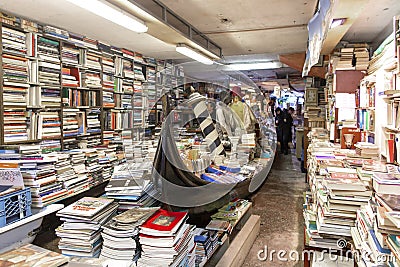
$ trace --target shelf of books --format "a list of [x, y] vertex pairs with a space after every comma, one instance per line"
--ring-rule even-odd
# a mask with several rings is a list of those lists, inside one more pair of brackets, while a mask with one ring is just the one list
[[[1, 98], [0, 112], [5, 115], [0, 119], [0, 145], [2, 146], [1, 161], [11, 160], [18, 163], [26, 182], [26, 186], [32, 187], [33, 207], [42, 207], [86, 190], [110, 179], [115, 165], [125, 160], [123, 139], [140, 147], [140, 153], [136, 151], [136, 159], [154, 156], [154, 144], [141, 141], [144, 135], [145, 126], [149, 123], [145, 121], [147, 103], [153, 103], [155, 98], [155, 79], [156, 59], [145, 58], [139, 53], [115, 47], [79, 34], [71, 33], [61, 29], [2, 14], [1, 35], [0, 88]], [[151, 85], [143, 89], [143, 84], [146, 80]], [[31, 151], [31, 155], [24, 152]]]

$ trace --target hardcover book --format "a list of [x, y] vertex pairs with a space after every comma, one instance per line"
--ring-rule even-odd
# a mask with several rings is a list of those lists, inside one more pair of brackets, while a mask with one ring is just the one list
[[179, 227], [184, 221], [188, 213], [184, 212], [172, 212], [160, 209], [143, 224], [141, 228], [146, 232], [147, 230], [151, 232], [168, 232], [175, 233], [176, 231]]

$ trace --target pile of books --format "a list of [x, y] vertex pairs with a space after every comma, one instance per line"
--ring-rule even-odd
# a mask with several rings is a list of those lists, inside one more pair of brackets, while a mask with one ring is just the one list
[[79, 129], [78, 122], [76, 116], [76, 115], [79, 111], [79, 109], [68, 108], [63, 110], [63, 136], [66, 137], [70, 137], [78, 135], [78, 127]]
[[86, 58], [86, 62], [85, 66], [92, 69], [101, 70], [102, 68], [101, 64], [100, 63], [100, 59], [102, 56], [101, 52], [100, 52], [96, 50], [88, 49], [87, 51]]
[[355, 68], [353, 62], [354, 52], [354, 48], [352, 47], [344, 47], [346, 48], [341, 48], [340, 53], [340, 57], [339, 61], [336, 66], [336, 70], [354, 70]]
[[17, 31], [6, 27], [2, 27], [2, 41], [3, 51], [5, 52], [9, 51], [18, 54], [25, 55], [27, 51], [26, 42], [26, 37], [24, 32]]
[[[357, 214], [357, 218], [356, 227], [352, 228], [352, 233], [354, 248], [358, 250], [362, 256], [359, 260], [358, 264], [364, 265], [379, 264], [385, 264], [389, 266], [399, 266], [400, 247], [398, 237], [400, 234], [400, 211], [399, 207], [400, 201], [400, 190], [394, 190], [389, 194], [379, 193], [375, 191], [374, 196], [369, 203], [361, 208]], [[382, 174], [374, 173], [374, 176], [382, 178]]]
[[[60, 63], [59, 41], [51, 40], [45, 37], [39, 36], [38, 35], [37, 42], [37, 56], [41, 59], [55, 63]], [[46, 73], [50, 76], [55, 76], [53, 77], [57, 79], [56, 74], [58, 75], [58, 83], [59, 81], [59, 75], [60, 65], [57, 66], [59, 67], [52, 69], [54, 70], [44, 68], [43, 71], [49, 73]], [[39, 69], [39, 78], [40, 76], [40, 67]], [[58, 73], [55, 71], [58, 70]], [[55, 75], [50, 75], [50, 74], [54, 74]]]
[[367, 47], [357, 47], [354, 49], [354, 53], [356, 61], [355, 69], [358, 70], [367, 70], [369, 65], [369, 52]]
[[114, 217], [102, 227], [103, 230], [101, 234], [103, 239], [103, 247], [101, 253], [100, 258], [118, 260], [128, 262], [136, 261], [140, 258], [142, 250], [139, 241], [139, 226], [152, 216], [159, 208], [134, 208], [126, 211]]
[[[143, 206], [142, 198], [146, 198], [146, 192], [149, 188], [149, 177], [147, 177], [148, 170], [143, 168], [144, 164], [132, 163], [126, 163], [114, 167], [112, 178], [108, 184], [105, 189], [107, 197], [116, 199], [125, 203], [129, 203], [130, 206]], [[121, 205], [122, 210], [124, 205]]]
[[187, 213], [185, 212], [171, 212], [160, 209], [147, 220], [140, 228], [140, 243], [143, 249], [142, 256], [139, 260], [139, 265], [144, 264], [148, 266], [183, 266], [182, 264], [186, 263], [193, 245], [193, 231], [195, 227], [186, 223]]
[[57, 63], [40, 61], [38, 64], [39, 68], [39, 77], [40, 83], [46, 86], [59, 86], [61, 82], [60, 81], [60, 76], [61, 66]]
[[57, 181], [57, 177], [54, 166], [54, 159], [44, 159], [42, 160], [24, 160], [19, 163], [20, 168], [22, 175], [24, 179], [24, 185], [31, 187], [32, 201], [32, 207], [42, 207], [50, 204], [67, 195], [67, 191], [63, 188], [61, 183]]
[[356, 154], [364, 158], [375, 158], [375, 159], [379, 157], [379, 148], [378, 146], [371, 143], [363, 142], [358, 142], [354, 145], [356, 149]]
[[[61, 138], [61, 120], [58, 112], [56, 111], [41, 111], [39, 114], [39, 120], [40, 118], [38, 129], [38, 138], [40, 139], [44, 139]], [[58, 102], [59, 106], [60, 102]]]
[[75, 46], [63, 44], [61, 51], [61, 56], [63, 63], [67, 63], [71, 64], [78, 65], [79, 61], [79, 55], [80, 53], [79, 48], [75, 47]]
[[64, 223], [56, 229], [56, 235], [61, 238], [59, 245], [59, 249], [63, 252], [61, 253], [68, 256], [91, 257], [98, 257], [100, 254], [102, 244], [101, 231], [101, 226], [107, 222], [116, 212], [118, 205], [117, 203], [113, 203], [113, 200], [102, 198], [85, 197], [57, 212], [57, 214]]
[[[217, 213], [213, 214], [211, 217], [213, 220], [230, 222], [230, 224], [235, 225], [251, 207], [251, 203], [247, 200], [243, 199], [235, 199], [227, 204], [220, 208]], [[230, 233], [232, 229], [228, 227], [226, 230]]]
[[93, 89], [97, 89], [102, 88], [102, 82], [100, 77], [100, 73], [96, 71], [92, 71], [88, 70], [87, 71], [81, 74], [82, 84], [83, 87], [85, 87]]
[[212, 256], [219, 247], [219, 236], [217, 231], [209, 230], [198, 228], [196, 228], [194, 236], [195, 248], [193, 253], [195, 262], [195, 266], [204, 266], [207, 262]]
[[84, 150], [85, 156], [85, 162], [87, 173], [89, 185], [91, 187], [98, 185], [104, 181], [103, 176], [103, 170], [102, 166], [100, 166], [98, 159], [99, 155], [96, 149], [86, 149]]
[[27, 125], [28, 120], [27, 113], [25, 108], [5, 108], [3, 115], [4, 121], [4, 141], [5, 143], [9, 142], [24, 141], [28, 140]]

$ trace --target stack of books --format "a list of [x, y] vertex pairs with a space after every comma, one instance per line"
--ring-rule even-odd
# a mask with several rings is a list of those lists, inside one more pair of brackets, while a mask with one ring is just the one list
[[26, 118], [27, 114], [26, 109], [12, 108], [6, 108], [3, 113], [4, 125], [4, 142], [6, 143], [11, 142], [24, 141], [28, 140], [29, 136], [27, 132], [28, 131], [27, 124], [28, 119]]
[[133, 62], [131, 60], [125, 59], [123, 61], [123, 74], [124, 78], [129, 78], [133, 79], [135, 78], [135, 74], [133, 70]]
[[74, 69], [63, 67], [62, 70], [62, 85], [68, 87], [78, 87], [79, 85], [79, 81], [75, 75], [73, 75], [73, 72], [75, 72], [75, 69]]
[[42, 84], [46, 86], [59, 86], [60, 84], [60, 78], [61, 66], [57, 63], [41, 61], [38, 63], [39, 69], [39, 78], [41, 86]]
[[75, 65], [78, 65], [79, 63], [79, 55], [80, 53], [79, 48], [76, 47], [71, 45], [64, 44], [62, 47], [61, 52], [62, 63], [67, 63]]
[[58, 112], [56, 111], [42, 111], [39, 113], [39, 117], [38, 138], [40, 139], [44, 139], [61, 138], [61, 120]]
[[[39, 36], [38, 35], [37, 42], [37, 56], [41, 59], [55, 63], [60, 63], [60, 61], [59, 42], [54, 40], [51, 40], [45, 37]], [[58, 67], [53, 70], [47, 69], [43, 69], [44, 72], [48, 72], [49, 76], [54, 76], [52, 75], [50, 75], [51, 73], [58, 74], [59, 77], [60, 71], [60, 65], [58, 65]], [[39, 78], [40, 76], [40, 67], [39, 69]], [[54, 78], [58, 78], [55, 76], [55, 74]], [[58, 70], [58, 72], [55, 71]]]
[[103, 146], [99, 147], [96, 148], [99, 154], [99, 164], [102, 166], [103, 170], [103, 177], [104, 181], [107, 181], [111, 179], [113, 171], [115, 166], [121, 163], [120, 160], [120, 156], [117, 152], [119, 145], [116, 144], [117, 140], [119, 140], [119, 136], [114, 136], [114, 138], [109, 142], [107, 146]]
[[43, 207], [50, 204], [67, 195], [67, 190], [64, 189], [61, 183], [57, 181], [57, 177], [54, 164], [54, 159], [44, 159], [42, 160], [23, 160], [19, 163], [21, 172], [24, 179], [24, 185], [31, 187], [32, 201], [32, 207]]
[[90, 49], [88, 49], [86, 55], [86, 62], [85, 66], [88, 68], [92, 69], [101, 70], [102, 68], [101, 64], [100, 63], [100, 59], [102, 56], [102, 55], [99, 51]]
[[363, 142], [358, 142], [354, 145], [356, 149], [356, 154], [364, 158], [379, 158], [379, 147], [376, 145], [371, 143]]
[[135, 64], [134, 67], [134, 76], [135, 80], [144, 81], [145, 81], [145, 79], [144, 75], [142, 71], [142, 66], [137, 64]]
[[[228, 222], [232, 225], [235, 225], [251, 207], [253, 205], [248, 200], [242, 199], [235, 199], [227, 204], [220, 208], [217, 213], [214, 214], [210, 217], [214, 220], [219, 221], [224, 221]], [[226, 230], [230, 233], [232, 229], [233, 228], [228, 226]], [[208, 229], [210, 228], [205, 228]]]
[[145, 172], [140, 170], [132, 169], [136, 164], [125, 164], [127, 163], [113, 167], [115, 168], [111, 179], [109, 183], [105, 188], [106, 194], [109, 198], [113, 198], [119, 200], [123, 200], [132, 202], [137, 203], [140, 198], [145, 194], [145, 190], [149, 183], [149, 180], [145, 179]]
[[355, 68], [353, 62], [354, 53], [354, 49], [353, 47], [349, 47], [347, 48], [341, 48], [340, 53], [340, 58], [338, 64], [337, 62], [336, 70], [354, 70]]
[[115, 105], [114, 100], [114, 96], [113, 92], [105, 91], [104, 84], [103, 86], [103, 107], [108, 108], [113, 108]]
[[359, 178], [356, 169], [330, 167], [328, 170], [328, 174], [321, 180], [325, 190], [321, 190], [317, 192], [318, 197], [317, 222], [317, 228], [319, 233], [321, 234], [351, 237], [350, 227], [354, 226], [357, 210], [363, 205], [367, 204], [372, 194], [371, 190], [365, 186], [363, 182]]
[[41, 146], [42, 153], [47, 153], [60, 151], [61, 149], [61, 141], [59, 140], [44, 140], [40, 142], [40, 146]]
[[98, 109], [92, 109], [88, 110], [87, 119], [87, 133], [93, 134], [94, 133], [99, 133], [101, 132], [101, 128], [100, 117], [101, 111], [98, 107]]
[[369, 63], [369, 53], [368, 48], [364, 47], [359, 47], [354, 49], [354, 53], [356, 61], [355, 69], [358, 70], [362, 70], [364, 71], [368, 69]]
[[61, 105], [60, 92], [60, 88], [54, 87], [48, 86], [50, 87], [43, 87], [42, 85], [41, 90], [41, 106], [44, 107], [60, 107]]
[[189, 246], [190, 242], [193, 238], [193, 234], [194, 226], [185, 223], [187, 216], [187, 212], [171, 212], [160, 209], [147, 220], [140, 228], [140, 243], [142, 246], [143, 251], [141, 260], [139, 258], [139, 264], [146, 264], [150, 266], [179, 266], [189, 258]]
[[79, 129], [77, 118], [76, 116], [79, 111], [79, 109], [67, 108], [69, 109], [64, 108], [63, 113], [63, 136], [66, 137], [72, 137], [78, 135], [78, 127]]
[[126, 211], [114, 217], [102, 227], [103, 230], [101, 234], [103, 239], [103, 247], [101, 253], [100, 258], [124, 261], [127, 262], [137, 261], [141, 255], [141, 247], [139, 241], [139, 226], [142, 224], [156, 212], [160, 208], [134, 208]]
[[41, 149], [40, 145], [37, 145], [33, 144], [31, 145], [19, 145], [19, 152], [21, 156], [20, 159], [33, 160], [39, 160], [43, 159], [43, 156], [41, 154]]
[[100, 254], [102, 244], [101, 231], [101, 226], [107, 222], [116, 212], [118, 205], [117, 203], [113, 203], [113, 200], [102, 198], [85, 197], [57, 212], [57, 214], [64, 223], [56, 229], [56, 235], [61, 238], [59, 245], [59, 249], [63, 252], [61, 253], [68, 256], [91, 257], [98, 257]]
[[87, 173], [89, 183], [89, 187], [92, 187], [101, 184], [103, 181], [103, 170], [98, 161], [98, 153], [96, 149], [85, 149], [84, 151], [86, 158], [85, 162]]
[[219, 246], [218, 232], [216, 231], [212, 231], [204, 229], [198, 228], [194, 236], [195, 248], [194, 252], [195, 260], [195, 266], [204, 266], [207, 262], [212, 256], [215, 252]]
[[380, 194], [396, 194], [400, 189], [400, 174], [396, 173], [384, 173], [374, 172], [372, 177], [373, 179], [373, 187], [375, 191], [376, 192]]
[[17, 31], [6, 27], [2, 27], [2, 40], [3, 52], [11, 52], [17, 54], [24, 55], [27, 53], [26, 40], [26, 36], [24, 32]]
[[81, 74], [82, 84], [82, 86], [87, 88], [96, 89], [102, 88], [102, 82], [100, 77], [100, 73], [96, 71], [91, 71], [87, 70], [86, 72]]

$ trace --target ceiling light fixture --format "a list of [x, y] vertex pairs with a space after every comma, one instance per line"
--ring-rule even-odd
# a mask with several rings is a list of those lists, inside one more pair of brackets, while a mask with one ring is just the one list
[[91, 12], [114, 23], [126, 28], [130, 30], [135, 32], [142, 33], [146, 32], [148, 29], [144, 22], [122, 10], [104, 1], [98, 0], [67, 0], [67, 1]]
[[176, 51], [180, 53], [197, 61], [207, 65], [212, 65], [214, 61], [204, 55], [198, 51], [184, 44], [178, 44], [176, 47]]
[[336, 18], [338, 19], [333, 19], [330, 26], [330, 29], [332, 29], [339, 26], [344, 24], [346, 20], [346, 18]]
[[250, 70], [269, 69], [274, 69], [283, 67], [283, 64], [280, 62], [270, 61], [271, 62], [266, 62], [246, 63], [235, 63], [227, 65], [232, 69], [235, 70]]

